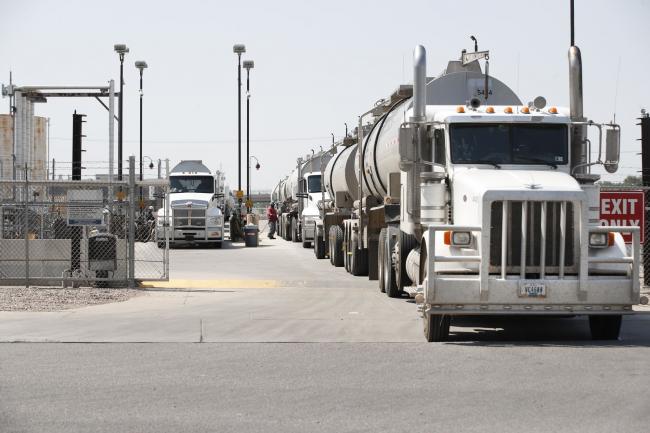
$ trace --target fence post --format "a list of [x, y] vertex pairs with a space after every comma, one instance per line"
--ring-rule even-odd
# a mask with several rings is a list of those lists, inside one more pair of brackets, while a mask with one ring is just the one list
[[128, 230], [128, 283], [130, 288], [135, 287], [135, 270], [134, 266], [135, 260], [135, 209], [136, 205], [135, 182], [135, 158], [132, 154], [129, 158], [129, 207]]
[[29, 274], [29, 212], [28, 201], [29, 195], [28, 172], [28, 168], [26, 163], [24, 166], [24, 185], [25, 185], [23, 193], [24, 212], [23, 219], [23, 225], [25, 244], [25, 287], [28, 288], [30, 275]]

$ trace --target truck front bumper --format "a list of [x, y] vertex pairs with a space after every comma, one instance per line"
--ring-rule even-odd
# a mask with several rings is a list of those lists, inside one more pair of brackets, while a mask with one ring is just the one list
[[631, 306], [638, 303], [638, 295], [631, 288], [629, 279], [604, 276], [590, 276], [587, 283], [586, 297], [582, 295], [583, 291], [579, 290], [579, 282], [577, 276], [568, 276], [562, 279], [550, 276], [543, 280], [536, 280], [545, 286], [545, 295], [541, 297], [523, 297], [519, 295], [522, 282], [518, 277], [509, 277], [504, 280], [496, 276], [490, 276], [487, 280], [489, 295], [488, 299], [481, 299], [481, 282], [476, 276], [460, 275], [436, 275], [435, 289], [428, 288], [425, 280], [424, 300], [425, 306], [424, 311], [435, 314], [466, 315], [496, 314], [500, 315], [517, 314], [560, 315], [591, 314], [625, 314], [632, 313]]
[[[224, 232], [223, 227], [214, 227], [216, 228], [208, 227], [210, 228], [192, 229], [174, 229], [170, 230], [169, 242], [176, 244], [196, 244], [222, 242]], [[164, 242], [165, 238], [165, 232], [160, 227], [157, 232], [158, 241]]]
[[[490, 245], [489, 236], [479, 227], [441, 225], [429, 227], [424, 240], [429, 249], [429, 256], [426, 262], [426, 277], [418, 289], [422, 292], [420, 296], [416, 295], [416, 300], [423, 305], [422, 312], [426, 314], [468, 315], [495, 314], [502, 315], [513, 314], [584, 315], [607, 314], [632, 314], [632, 306], [640, 302], [639, 256], [639, 227], [590, 227], [582, 226], [580, 232], [580, 248], [578, 274], [566, 275], [562, 272], [557, 275], [544, 275], [534, 279], [525, 279], [525, 269], [518, 275], [507, 274], [502, 267], [500, 274], [491, 274], [489, 270], [489, 248], [480, 247], [476, 256], [449, 256], [437, 255], [435, 249], [435, 233], [449, 230], [468, 231], [483, 237], [480, 245]], [[588, 232], [632, 232], [632, 256], [620, 257], [590, 257], [588, 250]], [[478, 263], [478, 274], [453, 274], [436, 270], [436, 263]], [[613, 263], [623, 266], [624, 271], [608, 275], [590, 275], [590, 265]], [[530, 284], [539, 287], [539, 292], [526, 290]]]

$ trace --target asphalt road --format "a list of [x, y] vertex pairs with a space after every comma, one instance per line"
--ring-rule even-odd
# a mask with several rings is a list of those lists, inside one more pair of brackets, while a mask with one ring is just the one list
[[172, 249], [171, 282], [124, 302], [56, 312], [0, 312], [0, 364], [0, 432], [310, 432], [419, 431], [542, 432], [648, 432], [650, 397], [648, 374], [650, 366], [650, 321], [644, 316], [624, 319], [621, 341], [604, 343], [590, 341], [586, 319], [466, 319], [454, 321], [450, 343], [425, 344], [414, 304], [407, 299], [390, 299], [376, 289], [376, 283], [349, 275], [296, 244], [264, 239], [261, 248], [253, 249], [233, 245], [222, 250]]

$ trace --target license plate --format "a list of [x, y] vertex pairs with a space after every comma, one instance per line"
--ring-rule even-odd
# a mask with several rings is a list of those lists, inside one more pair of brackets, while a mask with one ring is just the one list
[[518, 296], [520, 297], [537, 298], [541, 298], [546, 297], [546, 291], [545, 284], [540, 282], [521, 282], [519, 287]]

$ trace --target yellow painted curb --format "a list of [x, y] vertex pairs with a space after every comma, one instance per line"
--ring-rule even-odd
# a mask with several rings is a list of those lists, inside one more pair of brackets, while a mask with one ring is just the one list
[[167, 288], [190, 289], [235, 289], [258, 288], [274, 288], [281, 287], [281, 282], [274, 280], [199, 280], [176, 279], [167, 281], [144, 281], [140, 283], [140, 287], [147, 288]]

